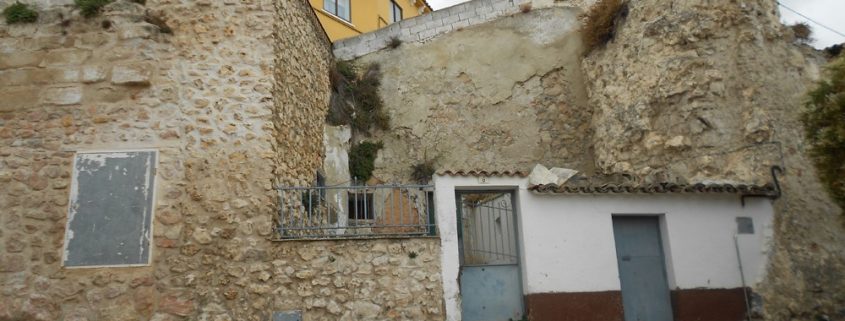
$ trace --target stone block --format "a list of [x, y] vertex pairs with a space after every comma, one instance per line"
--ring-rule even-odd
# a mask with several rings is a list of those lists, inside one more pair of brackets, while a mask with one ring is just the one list
[[0, 107], [0, 112], [7, 112], [26, 109], [33, 107], [37, 104], [38, 98], [38, 94], [40, 90], [36, 87], [0, 87]]
[[91, 55], [91, 51], [79, 49], [56, 49], [50, 51], [45, 55], [44, 59], [40, 65], [42, 66], [63, 65], [79, 65], [86, 61]]
[[0, 54], [0, 69], [8, 69], [12, 68], [36, 66], [40, 64], [43, 59], [44, 53], [40, 51], [33, 52], [14, 52], [6, 54]]
[[410, 33], [415, 34], [420, 32], [426, 29], [427, 24], [420, 24], [410, 28]]
[[167, 295], [161, 298], [159, 304], [159, 309], [160, 311], [179, 316], [185, 317], [190, 315], [194, 312], [195, 308], [194, 302], [190, 299], [171, 294], [172, 295]]
[[143, 85], [145, 86], [150, 84], [151, 70], [152, 67], [144, 64], [136, 64], [134, 65], [128, 65], [116, 66], [112, 69], [111, 82], [112, 84], [121, 85]]
[[66, 68], [47, 69], [43, 77], [47, 77], [39, 82], [47, 83], [51, 82], [56, 83], [67, 83], [78, 82], [80, 78], [80, 70], [76, 67], [70, 67]]
[[33, 79], [37, 73], [37, 69], [29, 68], [18, 68], [20, 69], [15, 69], [0, 71], [0, 86], [8, 86], [25, 85], [34, 83]]
[[14, 254], [8, 254], [4, 255], [0, 255], [0, 272], [20, 272], [25, 270], [25, 259], [22, 255]]
[[105, 66], [84, 66], [82, 69], [82, 76], [81, 81], [84, 83], [93, 83], [102, 81], [106, 79], [108, 70]]
[[454, 23], [450, 26], [454, 29], [452, 30], [456, 30], [460, 28], [464, 28], [469, 26], [469, 20], [463, 20]]
[[468, 20], [468, 19], [476, 16], [477, 15], [475, 11], [466, 11], [468, 12], [463, 12], [458, 15], [460, 21], [461, 20]]
[[478, 6], [475, 11], [478, 15], [488, 13], [493, 11], [493, 8], [490, 6]]
[[83, 94], [82, 88], [78, 86], [70, 86], [68, 87], [53, 87], [44, 89], [41, 95], [41, 102], [45, 104], [60, 105], [69, 105], [78, 104], [81, 102]]
[[438, 35], [444, 33], [451, 32], [453, 29], [451, 25], [447, 25], [449, 26], [444, 26], [436, 28], [435, 31], [435, 35]]
[[425, 40], [435, 36], [438, 33], [434, 30], [425, 30], [419, 33], [420, 40]]
[[117, 31], [119, 39], [123, 40], [137, 38], [141, 38], [145, 39], [150, 38], [155, 31], [157, 27], [154, 26], [148, 23], [139, 23], [120, 27], [118, 31]]
[[19, 52], [20, 48], [20, 40], [16, 38], [0, 38], [0, 53], [6, 54], [10, 54]]
[[442, 20], [442, 24], [444, 25], [448, 25], [458, 21], [459, 19], [460, 21], [460, 16], [456, 14], [457, 15], [453, 15], [443, 18]]

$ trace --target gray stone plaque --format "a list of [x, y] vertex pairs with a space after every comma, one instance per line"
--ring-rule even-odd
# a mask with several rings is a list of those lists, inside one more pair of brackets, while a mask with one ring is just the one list
[[68, 214], [68, 219], [65, 239], [64, 266], [69, 267], [144, 265], [149, 264], [150, 252], [151, 226], [154, 204], [154, 182], [157, 157], [156, 151], [127, 151], [125, 152], [100, 152], [78, 153], [75, 158]]

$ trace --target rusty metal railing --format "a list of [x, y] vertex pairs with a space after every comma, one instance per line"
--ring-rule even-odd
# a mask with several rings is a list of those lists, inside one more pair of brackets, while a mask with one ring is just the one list
[[279, 210], [277, 220], [277, 234], [280, 239], [317, 239], [434, 236], [436, 232], [434, 216], [433, 185], [389, 185], [365, 186], [296, 187], [277, 187], [279, 202]]

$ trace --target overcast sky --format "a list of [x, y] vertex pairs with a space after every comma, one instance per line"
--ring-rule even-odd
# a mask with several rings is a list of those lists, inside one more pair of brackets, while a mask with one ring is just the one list
[[[845, 0], [780, 0], [782, 4], [841, 33], [845, 34]], [[824, 48], [834, 44], [839, 44], [845, 42], [845, 38], [814, 23], [808, 22], [813, 30], [813, 38], [816, 39], [813, 45], [818, 48]], [[426, 0], [435, 10], [440, 9], [467, 1], [465, 0]], [[805, 21], [807, 20], [781, 7], [781, 12], [782, 20], [787, 24], [792, 24], [799, 21]]]

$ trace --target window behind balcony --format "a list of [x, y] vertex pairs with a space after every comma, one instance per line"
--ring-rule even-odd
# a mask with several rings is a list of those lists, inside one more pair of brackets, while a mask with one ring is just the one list
[[344, 20], [351, 22], [350, 13], [350, 0], [324, 0], [324, 5], [323, 9], [328, 12]]
[[393, 23], [401, 21], [403, 18], [402, 8], [394, 1], [390, 1], [391, 13], [391, 22]]

